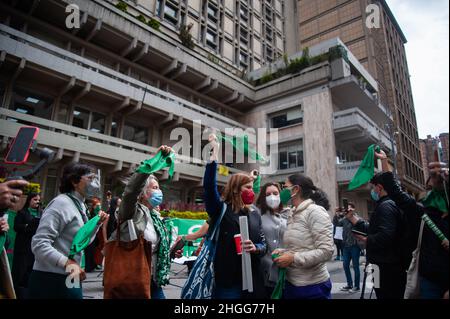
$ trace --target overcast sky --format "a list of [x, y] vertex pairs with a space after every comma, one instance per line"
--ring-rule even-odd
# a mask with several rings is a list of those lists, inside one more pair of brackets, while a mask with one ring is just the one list
[[418, 125], [419, 137], [424, 138], [429, 134], [435, 136], [441, 133], [449, 131], [449, 0], [386, 0], [395, 16], [407, 39], [406, 50], [409, 69]]

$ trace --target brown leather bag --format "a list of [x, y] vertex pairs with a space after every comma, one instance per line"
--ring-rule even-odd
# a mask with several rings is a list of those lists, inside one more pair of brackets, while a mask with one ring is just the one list
[[117, 240], [107, 242], [104, 249], [105, 253], [104, 278], [104, 299], [150, 299], [151, 295], [150, 287], [151, 283], [151, 243], [146, 241], [142, 235], [136, 240], [129, 242], [124, 242], [120, 241], [120, 223], [117, 229]]

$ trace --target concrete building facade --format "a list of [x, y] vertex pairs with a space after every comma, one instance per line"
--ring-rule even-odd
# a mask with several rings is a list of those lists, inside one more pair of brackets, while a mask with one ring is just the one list
[[405, 49], [407, 40], [385, 0], [351, 0], [347, 1], [327, 0], [298, 0], [299, 26], [299, 33], [300, 44], [302, 48], [311, 46], [331, 38], [339, 37], [369, 72], [377, 82], [379, 99], [383, 105], [387, 106], [394, 119], [394, 126], [390, 128], [389, 123], [384, 123], [385, 128], [395, 140], [398, 149], [396, 166], [403, 185], [410, 192], [418, 195], [423, 188], [424, 181], [419, 144], [417, 125]]
[[[0, 1], [0, 133], [2, 154], [20, 126], [32, 124], [40, 127], [38, 145], [52, 148], [57, 156], [36, 179], [47, 201], [57, 194], [58, 180], [64, 165], [73, 161], [89, 162], [102, 170], [103, 191], [110, 189], [118, 195], [123, 185], [119, 182], [131, 173], [139, 162], [153, 155], [160, 144], [174, 145], [180, 136], [171, 136], [174, 128], [183, 128], [192, 135], [199, 120], [204, 127], [227, 128], [265, 128], [268, 138], [270, 129], [278, 129], [278, 144], [267, 143], [271, 174], [263, 175], [263, 181], [283, 182], [289, 174], [301, 172], [311, 177], [317, 186], [325, 190], [334, 208], [344, 197], [357, 203], [357, 209], [367, 216], [372, 204], [366, 189], [347, 193], [346, 186], [355, 173], [368, 146], [379, 142], [387, 151], [392, 151], [391, 142], [383, 124], [393, 124], [393, 118], [380, 100], [378, 83], [340, 39], [332, 39], [310, 46], [310, 57], [319, 57], [338, 47], [346, 52], [342, 56], [318, 60], [299, 71], [288, 73], [265, 83], [256, 81], [275, 71], [283, 63], [302, 56], [293, 41], [286, 41], [289, 33], [284, 31], [291, 22], [286, 16], [297, 12], [285, 1], [261, 1], [259, 5], [247, 6], [247, 16], [241, 11], [246, 1], [127, 1], [126, 13], [117, 7], [117, 1], [54, 0], [38, 1]], [[196, 145], [192, 140], [189, 156], [178, 155], [174, 178], [169, 183], [167, 172], [157, 174], [164, 185], [166, 202], [201, 202], [202, 180], [205, 162], [197, 155], [196, 148], [206, 146], [207, 140]], [[242, 46], [240, 31], [245, 22], [241, 15], [248, 17], [248, 38], [251, 43], [259, 37], [263, 49], [270, 47], [278, 54], [268, 55], [257, 45], [247, 49], [249, 59], [245, 73], [239, 59]], [[77, 5], [80, 11], [80, 28], [70, 29], [66, 27], [67, 7], [70, 3]], [[190, 23], [195, 46], [191, 49], [184, 46], [177, 34], [177, 27]], [[211, 46], [207, 32], [211, 28], [210, 17], [215, 17], [221, 27], [217, 29], [216, 52]], [[263, 32], [257, 36], [259, 23], [262, 31], [269, 23], [272, 18], [273, 42], [269, 43]], [[230, 173], [249, 170], [256, 165], [250, 164], [230, 165]], [[140, 16], [161, 22], [160, 30], [154, 30]], [[232, 56], [224, 47], [233, 28]], [[223, 186], [228, 177], [219, 176], [219, 183]], [[14, 167], [1, 164], [9, 173]], [[276, 59], [279, 52], [286, 57]], [[38, 161], [32, 157], [30, 163]]]

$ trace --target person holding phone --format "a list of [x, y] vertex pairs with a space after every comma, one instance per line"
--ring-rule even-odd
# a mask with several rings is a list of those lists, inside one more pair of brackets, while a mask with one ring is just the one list
[[420, 299], [435, 299], [448, 298], [449, 282], [449, 240], [450, 236], [448, 215], [449, 209], [448, 197], [449, 189], [449, 171], [445, 164], [438, 162], [430, 163], [429, 169], [430, 173], [430, 177], [427, 183], [431, 187], [426, 195], [420, 202], [406, 192], [401, 188], [400, 184], [390, 169], [387, 156], [384, 151], [380, 151], [374, 155], [382, 161], [382, 176], [384, 183], [386, 192], [389, 196], [405, 213], [405, 222], [412, 233], [413, 248], [416, 248], [416, 244], [422, 219], [425, 215], [433, 224], [433, 228], [430, 227], [431, 223], [426, 223], [423, 229], [419, 260], [419, 275]]
[[394, 201], [390, 199], [386, 190], [384, 180], [379, 172], [370, 180], [371, 188], [371, 197], [376, 203], [374, 212], [371, 214], [369, 222], [366, 222], [360, 218], [351, 210], [345, 216], [351, 223], [356, 230], [368, 234], [365, 236], [354, 233], [353, 236], [366, 245], [367, 262], [377, 265], [379, 272], [380, 286], [375, 288], [377, 299], [403, 299], [406, 282], [406, 267], [403, 262], [400, 252], [403, 248], [401, 242], [402, 224], [401, 226], [402, 213]]

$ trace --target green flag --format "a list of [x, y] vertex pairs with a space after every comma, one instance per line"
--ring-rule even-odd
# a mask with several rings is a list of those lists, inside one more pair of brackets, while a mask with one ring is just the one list
[[253, 186], [253, 190], [255, 194], [259, 194], [261, 186], [261, 175], [258, 174], [258, 175], [254, 181]]
[[246, 135], [238, 137], [235, 136], [231, 138], [221, 134], [222, 133], [218, 132], [217, 135], [218, 138], [233, 145], [233, 148], [242, 153], [246, 156], [249, 156], [254, 160], [262, 162], [266, 162], [265, 158], [254, 149], [249, 147], [248, 136], [249, 135]]
[[428, 192], [426, 197], [421, 201], [424, 206], [427, 207], [432, 207], [438, 210], [443, 213], [448, 213], [448, 208], [447, 206], [448, 204], [446, 200], [445, 193], [444, 191], [433, 190]]
[[[272, 299], [281, 299], [285, 285], [286, 275], [286, 268], [279, 268], [279, 274], [277, 283], [272, 293], [271, 298]], [[272, 254], [272, 259], [278, 258], [281, 255], [277, 254]]]
[[84, 250], [88, 246], [100, 219], [99, 214], [91, 219], [82, 227], [78, 231], [73, 240], [71, 248], [69, 254], [68, 258], [73, 258], [77, 254]]
[[136, 172], [141, 173], [147, 174], [151, 174], [167, 167], [169, 167], [169, 179], [171, 179], [173, 175], [175, 166], [175, 153], [171, 152], [165, 156], [160, 150], [153, 158], [143, 161], [139, 167], [137, 168]]
[[2, 252], [6, 241], [6, 233], [2, 233], [1, 235], [0, 233], [0, 253]]
[[374, 171], [375, 165], [374, 166], [375, 158], [375, 151], [380, 152], [380, 147], [374, 144], [369, 146], [368, 150], [357, 171], [353, 178], [349, 183], [348, 190], [353, 190], [367, 183], [371, 180], [374, 175]]

